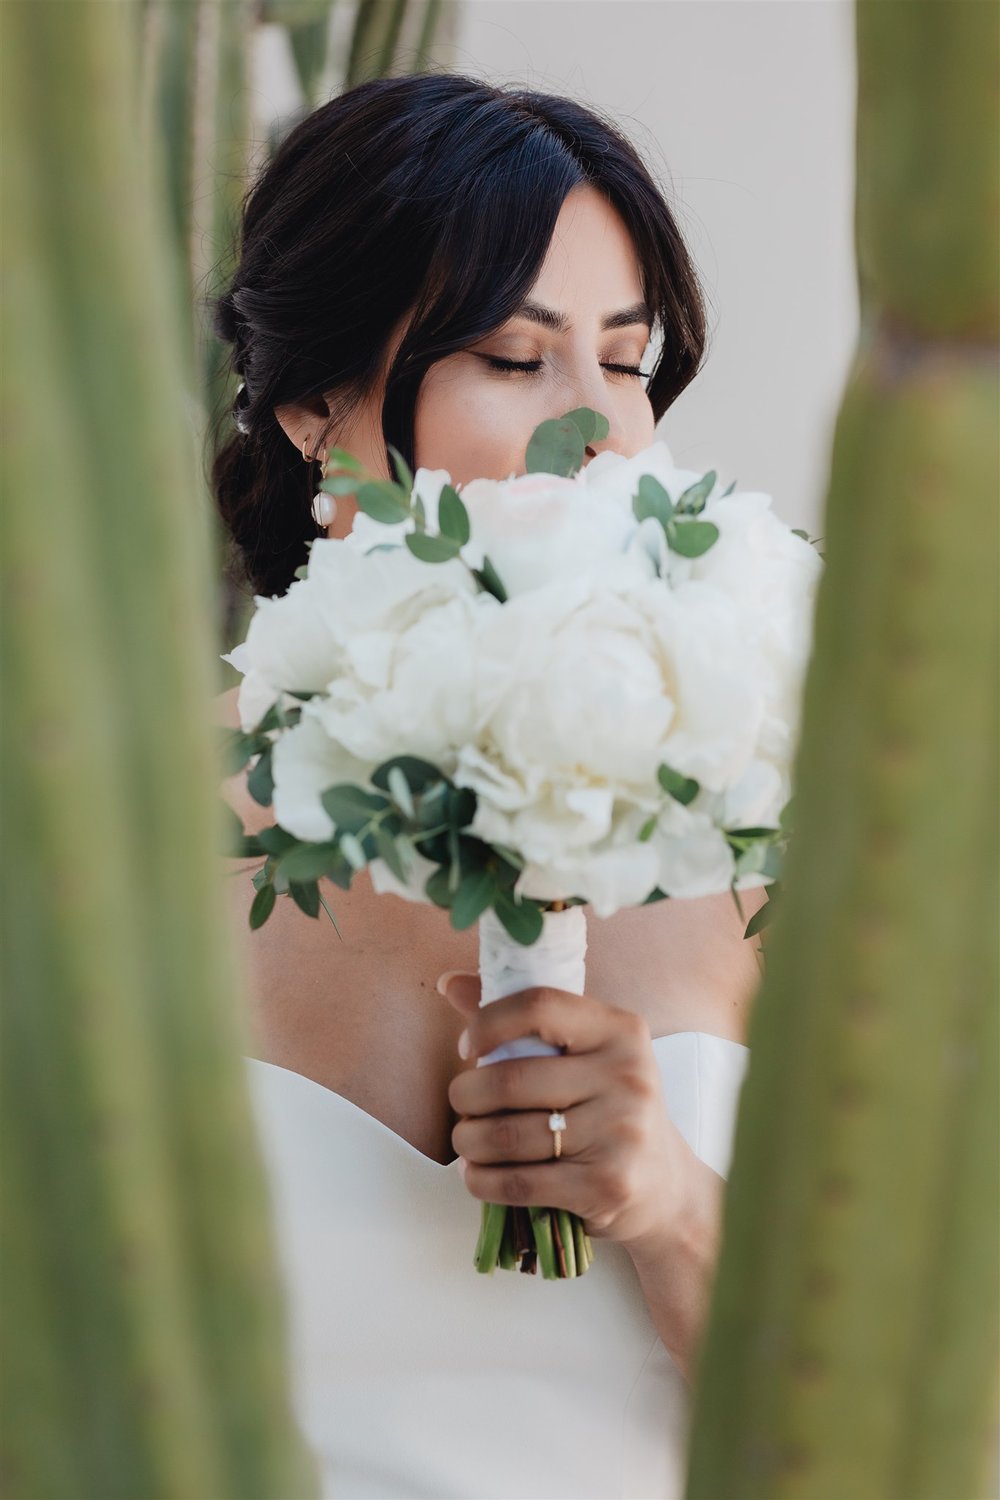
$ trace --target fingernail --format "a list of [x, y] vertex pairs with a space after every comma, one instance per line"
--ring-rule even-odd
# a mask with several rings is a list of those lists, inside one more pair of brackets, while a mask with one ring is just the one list
[[469, 1058], [470, 1050], [470, 1043], [468, 1030], [466, 1029], [459, 1035], [457, 1046], [459, 1054], [463, 1059]]
[[442, 996], [446, 996], [449, 982], [453, 978], [461, 971], [446, 971], [441, 974], [436, 982], [436, 988]]

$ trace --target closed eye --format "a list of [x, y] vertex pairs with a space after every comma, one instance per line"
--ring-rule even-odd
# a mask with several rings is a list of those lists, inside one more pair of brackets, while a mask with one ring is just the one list
[[[520, 362], [493, 356], [480, 356], [486, 359], [491, 368], [503, 372], [519, 371], [528, 374], [536, 374], [541, 367], [542, 361], [528, 361]], [[615, 373], [633, 377], [648, 376], [649, 372], [644, 371], [638, 366], [623, 365], [611, 363], [605, 363], [603, 367]]]

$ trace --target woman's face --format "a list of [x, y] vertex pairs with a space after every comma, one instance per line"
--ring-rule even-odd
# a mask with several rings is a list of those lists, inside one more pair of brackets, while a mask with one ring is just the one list
[[[587, 459], [606, 449], [631, 456], [654, 441], [655, 420], [639, 371], [649, 344], [652, 314], [644, 308], [638, 259], [630, 236], [619, 214], [595, 188], [581, 185], [564, 200], [541, 270], [521, 311], [488, 336], [430, 366], [421, 383], [415, 409], [415, 467], [447, 470], [456, 484], [478, 477], [501, 479], [524, 472], [525, 448], [537, 424], [584, 405], [606, 415], [609, 433], [587, 448]], [[372, 471], [388, 477], [382, 448], [379, 395], [357, 409], [349, 430], [338, 433], [337, 444], [356, 455]], [[299, 409], [283, 408], [276, 413], [287, 434], [299, 447], [317, 420]], [[342, 537], [349, 533], [357, 507], [352, 497], [341, 497], [327, 536]], [[401, 323], [393, 345], [403, 336]]]
[[[543, 265], [521, 312], [479, 342], [430, 366], [421, 384], [415, 410], [415, 456], [418, 466], [446, 469], [459, 484], [477, 477], [500, 479], [524, 472], [526, 445], [537, 424], [583, 405], [606, 415], [610, 432], [587, 452], [609, 449], [630, 456], [653, 442], [655, 417], [638, 373], [651, 335], [650, 313], [644, 310], [638, 263], [632, 241], [620, 217], [595, 188], [582, 187], [570, 192], [562, 206]], [[620, 326], [605, 327], [613, 317]]]

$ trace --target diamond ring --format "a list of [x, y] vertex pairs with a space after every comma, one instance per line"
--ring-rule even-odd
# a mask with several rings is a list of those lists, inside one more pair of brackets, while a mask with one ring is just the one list
[[566, 1128], [565, 1116], [562, 1112], [554, 1111], [548, 1117], [548, 1127], [554, 1133], [553, 1154], [554, 1158], [558, 1158], [561, 1153], [561, 1134]]

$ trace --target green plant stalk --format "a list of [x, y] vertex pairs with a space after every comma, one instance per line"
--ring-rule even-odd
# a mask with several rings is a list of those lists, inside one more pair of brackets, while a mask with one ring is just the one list
[[[741, 1100], [726, 1204], [725, 1233], [699, 1368], [688, 1472], [688, 1500], [805, 1500], [896, 1495], [918, 1500], [985, 1494], [996, 1399], [998, 1057], [995, 832], [998, 818], [997, 405], [996, 315], [975, 267], [997, 264], [995, 221], [987, 227], [977, 193], [987, 179], [994, 195], [996, 8], [865, 4], [859, 5], [858, 242], [865, 275], [862, 341], [836, 423], [827, 509], [825, 572], [820, 584], [796, 775], [796, 819], [764, 979], [750, 1023], [751, 1062]], [[944, 176], [916, 143], [942, 143], [948, 161], [968, 154], [961, 170]]]
[[[0, 773], [5, 855], [0, 876], [4, 994], [0, 1056], [0, 1168], [4, 1185], [0, 1463], [9, 1500], [128, 1500], [140, 1496], [269, 1497], [315, 1493], [315, 1474], [291, 1419], [279, 1286], [264, 1184], [240, 1056], [239, 974], [218, 867], [218, 766], [208, 709], [213, 691], [212, 580], [198, 462], [185, 402], [192, 366], [184, 325], [177, 318], [173, 241], [140, 154], [134, 95], [135, 19], [131, 5], [13, 5], [5, 7], [2, 103], [5, 152], [3, 191], [7, 286], [3, 336], [18, 381], [7, 383], [0, 636], [5, 692]], [[39, 494], [39, 454], [55, 446], [73, 480], [60, 491], [58, 530]]]

